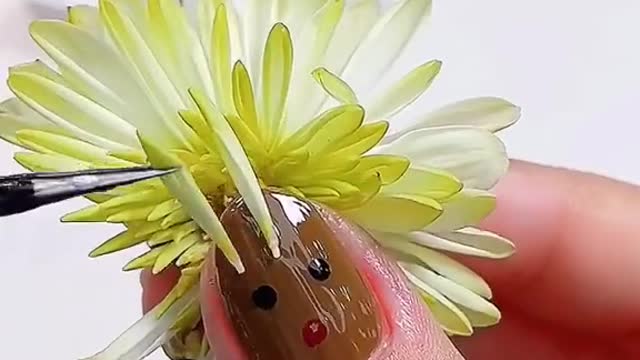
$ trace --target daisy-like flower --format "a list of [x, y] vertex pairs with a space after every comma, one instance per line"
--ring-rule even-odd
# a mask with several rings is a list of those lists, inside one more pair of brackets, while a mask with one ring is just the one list
[[124, 266], [124, 270], [151, 269], [155, 274], [174, 264], [181, 270], [181, 279], [165, 300], [93, 359], [139, 359], [178, 336], [194, 354], [181, 356], [191, 358], [208, 349], [199, 334], [191, 332], [200, 321], [197, 284], [205, 255], [216, 245], [240, 273], [244, 264], [218, 218], [231, 197], [242, 196], [275, 257], [280, 256], [279, 241], [262, 190], [285, 193], [329, 208], [370, 232], [400, 267], [441, 325], [449, 334], [470, 335], [475, 327], [491, 326], [500, 320], [500, 312], [491, 302], [491, 288], [477, 275], [445, 254], [454, 253], [498, 259], [509, 256], [515, 248], [506, 238], [473, 227], [493, 210], [496, 200], [490, 190], [509, 167], [504, 146], [494, 133], [516, 122], [521, 110], [505, 100], [489, 97], [464, 100], [418, 116], [403, 119], [404, 109], [422, 96], [441, 69], [440, 61], [427, 61], [383, 89], [375, 89], [378, 82], [431, 12], [431, 0], [399, 0], [384, 11], [376, 0], [247, 0], [243, 11], [227, 0], [202, 0], [188, 10], [175, 0], [101, 0], [98, 6], [71, 6], [67, 21], [35, 21], [29, 29], [34, 41], [51, 57], [52, 65], [38, 61], [11, 67], [8, 84], [16, 97], [1, 103], [0, 137], [27, 150], [15, 154], [16, 161], [31, 171], [68, 171], [93, 168], [119, 168], [150, 164], [157, 167], [181, 167], [180, 171], [162, 180], [151, 180], [89, 197], [94, 205], [62, 217], [66, 222], [105, 222], [122, 224], [127, 229], [94, 249], [90, 256], [97, 257], [142, 244], [148, 245], [147, 251]]

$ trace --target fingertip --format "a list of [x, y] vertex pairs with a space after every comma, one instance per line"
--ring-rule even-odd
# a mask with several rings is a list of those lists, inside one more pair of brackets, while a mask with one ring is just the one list
[[178, 281], [180, 274], [180, 270], [176, 267], [172, 266], [157, 274], [153, 274], [149, 269], [142, 270], [140, 274], [140, 281], [142, 288], [142, 302], [143, 312], [145, 313], [149, 311], [164, 299]]

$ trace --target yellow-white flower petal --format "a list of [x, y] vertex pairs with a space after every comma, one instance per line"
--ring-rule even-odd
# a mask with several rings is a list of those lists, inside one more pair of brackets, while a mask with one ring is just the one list
[[277, 6], [274, 10], [274, 20], [285, 23], [292, 30], [292, 34], [301, 33], [304, 26], [307, 22], [323, 5], [327, 3], [327, 0], [307, 0], [303, 1], [295, 0], [276, 0]]
[[17, 145], [16, 142], [16, 131], [28, 129], [35, 130], [40, 130], [56, 134], [71, 136], [69, 132], [62, 128], [57, 126], [53, 123], [29, 107], [23, 102], [16, 98], [10, 98], [0, 103], [0, 137]]
[[16, 133], [16, 138], [22, 146], [42, 153], [60, 154], [83, 161], [90, 163], [95, 167], [110, 168], [117, 168], [132, 167], [136, 164], [124, 160], [109, 156], [108, 151], [80, 140], [75, 139], [61, 135], [54, 134], [37, 130], [21, 130]]
[[202, 237], [198, 234], [191, 234], [183, 239], [176, 241], [171, 242], [163, 247], [163, 251], [159, 254], [153, 266], [152, 271], [155, 275], [159, 273], [176, 260], [186, 251], [193, 245], [195, 245]]
[[335, 29], [342, 15], [344, 7], [344, 0], [332, 0], [326, 2], [307, 22], [296, 44], [296, 57], [292, 77], [291, 94], [306, 94], [306, 96], [292, 96], [288, 104], [289, 113], [296, 115], [289, 118], [288, 128], [296, 129], [307, 120], [317, 113], [326, 98], [326, 94], [314, 84], [313, 78], [309, 74], [323, 61], [328, 46], [333, 37]]
[[497, 317], [492, 314], [488, 314], [472, 310], [459, 304], [457, 304], [460, 309], [470, 321], [473, 327], [489, 327], [498, 324], [500, 320], [500, 317]]
[[515, 245], [507, 239], [491, 232], [470, 227], [450, 232], [444, 232], [431, 234], [424, 232], [416, 232], [411, 234], [412, 241], [436, 249], [468, 255], [487, 258], [499, 259], [508, 257], [514, 253], [515, 249]]
[[509, 163], [504, 145], [497, 136], [486, 130], [474, 127], [456, 126], [448, 126], [415, 130], [408, 133], [394, 141], [374, 149], [374, 153], [394, 154], [407, 157], [415, 165], [441, 169], [450, 172], [463, 182], [466, 187], [486, 190], [492, 188], [507, 171]]
[[217, 149], [232, 179], [235, 186], [255, 218], [275, 258], [280, 257], [279, 239], [264, 197], [257, 179], [249, 161], [238, 139], [222, 114], [219, 113], [203, 94], [197, 91], [191, 91], [193, 99], [215, 134]]
[[95, 6], [85, 5], [77, 5], [68, 7], [68, 22], [90, 33], [97, 38], [104, 36], [104, 33], [100, 19], [98, 10]]
[[490, 287], [482, 278], [470, 269], [447, 256], [423, 246], [413, 243], [403, 234], [383, 234], [377, 233], [375, 238], [385, 247], [393, 250], [417, 260], [421, 261], [423, 265], [432, 269], [437, 273], [485, 298], [492, 298], [492, 293]]
[[440, 216], [442, 209], [439, 203], [432, 199], [415, 195], [393, 194], [387, 194], [381, 193], [366, 203], [361, 207], [356, 209], [345, 211], [344, 214], [353, 221], [369, 229], [386, 232], [406, 232], [422, 229]]
[[[240, 258], [222, 224], [204, 196], [190, 173], [184, 167], [179, 170], [165, 177], [162, 180], [170, 191], [180, 202], [184, 208], [191, 216], [194, 220], [211, 238], [219, 247], [229, 261], [236, 269], [240, 273], [244, 272], [244, 267]], [[152, 165], [162, 168], [182, 166], [178, 160], [167, 153], [162, 148], [141, 137], [141, 142], [147, 154]]]
[[236, 111], [242, 120], [243, 123], [253, 132], [256, 137], [260, 136], [258, 117], [253, 86], [247, 70], [243, 63], [239, 61], [234, 64], [232, 75], [232, 81], [233, 99]]
[[440, 325], [447, 331], [453, 334], [460, 335], [471, 335], [473, 331], [472, 325], [466, 316], [457, 306], [436, 290], [431, 287], [426, 283], [406, 269], [402, 269], [409, 281], [415, 285], [419, 293]]
[[429, 15], [431, 8], [431, 0], [403, 0], [398, 2], [382, 16], [364, 39], [354, 54], [341, 76], [352, 86], [357, 93], [368, 91], [372, 84], [378, 81], [381, 74], [387, 70], [407, 44], [418, 27]]
[[270, 28], [273, 24], [275, 13], [274, 5], [277, 3], [273, 1], [255, 0], [247, 0], [245, 13], [241, 20], [244, 49], [244, 54], [246, 58], [246, 64], [252, 79], [255, 83], [257, 89], [262, 87], [260, 74], [262, 67], [262, 58], [264, 47]]
[[490, 302], [479, 295], [447, 278], [438, 274], [419, 265], [407, 263], [400, 263], [401, 267], [415, 276], [446, 297], [453, 302], [497, 320], [501, 317], [500, 311]]
[[186, 89], [194, 87], [202, 88], [210, 96], [214, 95], [205, 53], [195, 30], [191, 27], [185, 12], [180, 4], [174, 0], [147, 0], [147, 25], [146, 37], [148, 46], [177, 91], [177, 95], [181, 97], [183, 103], [188, 103], [189, 99]]
[[120, 233], [106, 241], [90, 252], [89, 257], [98, 257], [132, 247], [141, 243], [147, 240], [143, 237], [137, 237], [135, 233], [131, 230], [127, 230]]
[[52, 114], [50, 118], [63, 119], [92, 134], [98, 134], [114, 143], [120, 143], [127, 147], [135, 148], [138, 146], [134, 128], [128, 123], [106, 109], [61, 84], [37, 74], [18, 71], [11, 74], [8, 81], [9, 86], [16, 95], [25, 102], [41, 108], [48, 114]]
[[[339, 36], [334, 36], [328, 48], [325, 58], [327, 68], [336, 73], [341, 74], [354, 52], [375, 23], [378, 18], [380, 10], [378, 0], [358, 0], [354, 1], [348, 1], [342, 17], [335, 32]], [[303, 1], [297, 1], [302, 3]]]
[[278, 23], [270, 31], [265, 48], [262, 70], [262, 83], [261, 81], [262, 92], [260, 112], [263, 123], [263, 128], [266, 132], [269, 140], [275, 141], [278, 134], [283, 128], [283, 123], [284, 119], [292, 72], [293, 60], [293, 47], [288, 29], [282, 23]]
[[214, 22], [211, 39], [209, 62], [210, 61], [212, 81], [215, 87], [216, 103], [223, 113], [233, 113], [232, 85], [231, 58], [231, 47], [226, 5], [219, 5], [215, 13]]
[[74, 171], [85, 170], [90, 168], [89, 164], [76, 159], [61, 155], [46, 154], [19, 152], [14, 155], [14, 160], [22, 166], [31, 171], [38, 172]]
[[383, 193], [406, 193], [415, 194], [428, 197], [437, 200], [444, 200], [456, 194], [462, 190], [463, 184], [456, 178], [452, 175], [440, 170], [414, 166], [409, 168], [402, 177], [395, 182], [386, 186], [382, 190]]
[[197, 5], [197, 27], [202, 44], [206, 54], [211, 54], [213, 20], [216, 16], [216, 12], [220, 5], [224, 5], [225, 7], [231, 47], [231, 57], [234, 61], [242, 58], [243, 51], [242, 47], [243, 43], [241, 36], [237, 11], [234, 5], [233, 1], [221, 0], [200, 0]]
[[312, 74], [314, 79], [319, 83], [326, 93], [339, 102], [343, 104], [357, 104], [358, 100], [356, 95], [346, 82], [345, 82], [336, 75], [324, 68], [315, 69]]
[[[161, 116], [137, 81], [136, 76], [132, 69], [123, 62], [121, 55], [108, 45], [99, 41], [88, 33], [71, 24], [57, 21], [37, 21], [31, 24], [30, 33], [39, 46], [57, 63], [66, 82], [77, 92], [108, 109], [133, 125], [147, 136], [164, 143], [174, 146], [180, 144], [180, 140], [165, 122], [157, 121]], [[131, 99], [135, 99], [135, 105], [128, 103]]]
[[156, 341], [167, 333], [177, 320], [182, 313], [196, 302], [198, 298], [197, 287], [189, 291], [174, 303], [159, 316], [161, 308], [158, 306], [149, 312], [134, 324], [121, 335], [104, 350], [84, 360], [111, 360], [115, 359], [124, 360], [138, 360], [142, 359], [152, 351], [161, 346], [162, 342]]
[[[134, 78], [140, 83], [152, 105], [158, 110], [160, 117], [150, 124], [157, 125], [159, 120], [163, 121], [169, 134], [162, 134], [174, 141], [167, 140], [162, 142], [175, 147], [192, 149], [190, 139], [192, 132], [179, 118], [176, 109], [182, 109], [187, 107], [149, 47], [136, 25], [126, 13], [124, 6], [111, 0], [100, 0], [100, 9], [101, 17], [111, 37], [135, 72]], [[147, 131], [140, 127], [140, 132], [147, 136]], [[154, 136], [153, 140], [158, 141]]]
[[372, 100], [364, 104], [367, 111], [367, 119], [374, 120], [393, 117], [420, 97], [429, 87], [440, 71], [442, 62], [437, 60], [433, 60], [422, 65], [413, 70], [388, 88], [384, 90]]
[[475, 225], [485, 218], [494, 210], [496, 202], [496, 198], [494, 194], [481, 190], [465, 189], [448, 199], [442, 203], [443, 211], [442, 215], [425, 229], [432, 232], [457, 230], [471, 225]]
[[59, 134], [64, 134], [65, 131], [55, 126], [50, 122], [36, 113], [34, 114], [27, 113], [22, 115], [17, 111], [21, 110], [13, 111], [9, 109], [11, 107], [10, 103], [16, 102], [23, 104], [16, 99], [11, 99], [0, 104], [0, 138], [17, 145], [20, 145], [16, 138], [16, 133], [21, 130], [27, 129], [47, 131], [47, 132]]
[[516, 122], [520, 117], [521, 113], [521, 108], [503, 99], [494, 97], [479, 97], [465, 100], [447, 105], [421, 116], [414, 117], [406, 124], [402, 127], [392, 132], [385, 140], [388, 142], [394, 140], [410, 131], [422, 128], [448, 126], [470, 126], [482, 128], [492, 132], [497, 132], [510, 126]]

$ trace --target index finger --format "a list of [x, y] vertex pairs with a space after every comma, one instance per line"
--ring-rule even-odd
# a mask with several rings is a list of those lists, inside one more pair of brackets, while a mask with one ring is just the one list
[[488, 229], [510, 238], [516, 243], [517, 252], [512, 258], [502, 262], [477, 260], [465, 261], [487, 279], [495, 289], [496, 301], [519, 309], [531, 316], [565, 328], [612, 334], [627, 333], [640, 330], [640, 266], [639, 262], [640, 250], [638, 215], [640, 211], [640, 189], [635, 186], [599, 176], [561, 169], [556, 169], [514, 160], [508, 175], [497, 187], [498, 203], [496, 210], [484, 225]]

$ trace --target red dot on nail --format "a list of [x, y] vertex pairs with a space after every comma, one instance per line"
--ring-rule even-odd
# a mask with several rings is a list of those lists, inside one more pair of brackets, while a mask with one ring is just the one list
[[305, 342], [307, 346], [312, 348], [317, 346], [325, 340], [328, 334], [327, 327], [318, 319], [314, 319], [307, 322], [304, 326], [302, 330], [302, 335]]

